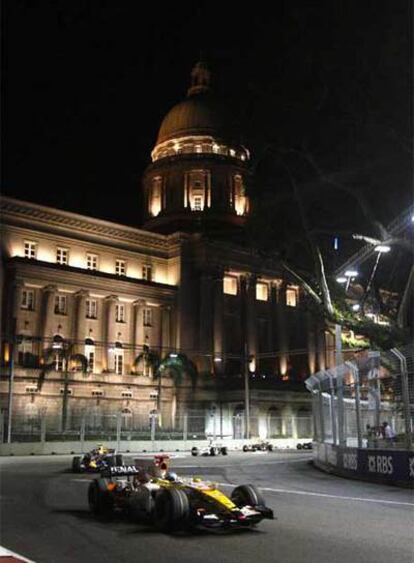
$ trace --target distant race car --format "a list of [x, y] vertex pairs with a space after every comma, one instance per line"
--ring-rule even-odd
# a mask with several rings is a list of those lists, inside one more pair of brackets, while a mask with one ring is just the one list
[[199, 478], [181, 478], [169, 470], [169, 456], [159, 455], [152, 459], [136, 459], [135, 465], [108, 467], [100, 477], [91, 481], [88, 491], [88, 499], [90, 508], [97, 517], [109, 517], [115, 512], [123, 512], [134, 521], [154, 524], [157, 529], [163, 532], [173, 532], [196, 527], [213, 528], [231, 528], [252, 527], [264, 519], [273, 519], [273, 511], [265, 505], [265, 501], [259, 490], [253, 485], [243, 485], [235, 487], [229, 498], [214, 485]]
[[206, 456], [228, 455], [228, 447], [218, 444], [211, 441], [208, 445], [200, 447], [194, 446], [191, 450], [192, 456], [199, 456], [197, 455]]
[[307, 449], [309, 450], [313, 449], [313, 447], [312, 442], [305, 442], [301, 443], [298, 443], [296, 447], [299, 450], [303, 449]]
[[98, 447], [87, 453], [82, 456], [75, 456], [72, 460], [72, 471], [76, 473], [87, 472], [93, 472], [97, 473], [102, 471], [108, 467], [118, 465], [123, 465], [123, 459], [122, 455], [116, 453], [116, 450], [107, 448], [101, 445], [98, 446]]
[[273, 445], [270, 443], [265, 441], [261, 441], [261, 442], [252, 443], [243, 445], [243, 448], [242, 448], [244, 452], [261, 451], [273, 451]]

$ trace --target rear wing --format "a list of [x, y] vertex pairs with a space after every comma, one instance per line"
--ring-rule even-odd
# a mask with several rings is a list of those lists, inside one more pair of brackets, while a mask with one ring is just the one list
[[107, 467], [101, 472], [101, 476], [109, 478], [113, 477], [124, 476], [129, 476], [138, 475], [142, 473], [142, 468], [138, 467], [134, 465], [125, 465], [121, 466], [115, 466]]

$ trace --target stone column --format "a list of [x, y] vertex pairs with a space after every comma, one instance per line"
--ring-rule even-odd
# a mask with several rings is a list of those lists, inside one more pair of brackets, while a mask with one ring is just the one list
[[256, 297], [256, 275], [250, 275], [245, 277], [246, 303], [246, 329], [247, 351], [248, 355], [257, 355], [257, 320]]
[[206, 353], [211, 353], [213, 345], [213, 277], [211, 273], [206, 272], [201, 274], [200, 281], [200, 297], [199, 320], [199, 347], [201, 352]]
[[286, 288], [285, 284], [280, 284], [278, 288], [278, 304], [276, 310], [276, 316], [278, 340], [278, 349], [280, 353], [279, 360], [279, 368], [282, 376], [286, 374], [287, 370], [287, 362], [289, 342], [289, 327], [286, 312]]
[[43, 348], [50, 348], [52, 344], [53, 332], [54, 314], [55, 294], [56, 296], [57, 286], [49, 285], [42, 288], [42, 300], [40, 318], [39, 317], [40, 330], [38, 331], [42, 338], [42, 344]]
[[116, 338], [115, 308], [118, 301], [118, 297], [114, 295], [110, 295], [105, 298], [106, 309], [104, 317], [104, 340], [106, 363], [106, 369], [112, 370], [114, 367], [113, 351], [110, 351], [110, 346], [114, 345]]
[[77, 345], [79, 350], [83, 350], [82, 349], [86, 336], [85, 332], [86, 314], [86, 300], [89, 295], [89, 292], [85, 290], [79, 290], [75, 295], [75, 312], [73, 322], [74, 329], [73, 332], [73, 338]]
[[142, 311], [146, 303], [144, 299], [139, 299], [133, 302], [133, 322], [131, 323], [132, 331], [132, 342], [138, 355], [140, 352], [142, 347], [145, 343], [144, 329], [143, 324]]
[[170, 321], [171, 307], [168, 305], [163, 305], [160, 309], [161, 338], [160, 345], [161, 356], [163, 356], [171, 346], [171, 333], [170, 329], [171, 325]]
[[213, 321], [213, 353], [215, 357], [221, 358], [223, 353], [223, 316], [224, 304], [223, 281], [223, 276], [224, 272], [221, 270], [215, 273], [214, 277], [213, 300], [214, 298], [213, 307], [213, 312], [214, 316]]

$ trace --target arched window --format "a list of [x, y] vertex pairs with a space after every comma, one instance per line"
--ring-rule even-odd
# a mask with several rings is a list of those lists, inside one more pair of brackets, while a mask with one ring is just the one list
[[267, 434], [269, 438], [277, 438], [282, 436], [282, 419], [280, 411], [276, 407], [272, 407], [268, 410], [267, 419]]
[[148, 205], [149, 205], [149, 212], [151, 216], [157, 216], [160, 212], [162, 208], [162, 176], [158, 176], [153, 178], [150, 190]]
[[239, 405], [235, 407], [233, 415], [233, 439], [243, 439], [245, 432], [245, 411], [243, 405]]
[[243, 179], [241, 175], [238, 174], [233, 177], [234, 205], [234, 208], [237, 215], [244, 215], [248, 213], [249, 207], [249, 202], [247, 197], [245, 194], [245, 190], [243, 182]]
[[189, 208], [193, 211], [201, 211], [205, 208], [210, 206], [210, 172], [206, 170], [193, 170], [185, 174], [185, 197], [184, 206]]
[[121, 412], [121, 429], [124, 430], [131, 430], [133, 426], [132, 421], [133, 423], [133, 416], [131, 410], [128, 408], [124, 408]]

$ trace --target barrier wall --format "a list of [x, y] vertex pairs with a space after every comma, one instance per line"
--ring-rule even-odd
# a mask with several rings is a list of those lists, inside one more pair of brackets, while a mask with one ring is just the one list
[[330, 444], [313, 442], [313, 456], [314, 464], [321, 469], [345, 477], [403, 486], [414, 487], [414, 451], [386, 449], [354, 448], [336, 446]]

